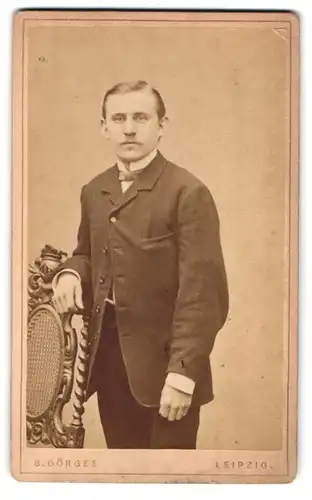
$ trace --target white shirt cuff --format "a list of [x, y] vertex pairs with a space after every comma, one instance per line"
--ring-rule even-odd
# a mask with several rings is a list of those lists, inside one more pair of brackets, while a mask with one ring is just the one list
[[166, 384], [178, 390], [187, 394], [192, 395], [194, 391], [195, 386], [195, 382], [191, 379], [183, 375], [171, 372], [167, 374], [166, 380]]
[[52, 287], [53, 291], [55, 290], [58, 280], [61, 275], [67, 273], [65, 274], [70, 274], [75, 275], [81, 282], [81, 279], [78, 273], [75, 271], [71, 269], [63, 269], [63, 270], [56, 274], [53, 279], [52, 282]]

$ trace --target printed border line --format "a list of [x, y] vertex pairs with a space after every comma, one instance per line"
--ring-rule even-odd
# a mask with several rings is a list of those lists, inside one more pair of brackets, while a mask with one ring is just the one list
[[24, 158], [25, 158], [24, 151], [24, 101], [25, 70], [25, 20], [22, 18], [22, 34], [21, 38], [22, 46], [22, 73], [21, 71], [22, 79], [21, 83], [22, 105], [22, 109], [21, 118], [22, 122], [21, 126], [22, 134], [22, 169], [21, 182], [22, 186], [21, 201], [21, 242], [21, 285], [22, 289], [21, 298], [21, 333], [20, 331], [21, 339], [21, 369], [20, 392], [20, 470], [22, 466], [22, 447], [23, 433], [22, 429], [23, 424], [22, 420], [23, 414], [22, 396], [23, 376], [23, 366], [24, 344], [24, 325], [23, 321], [24, 299], [24, 283], [25, 279], [24, 274], [24, 233], [25, 235], [24, 227], [24, 215], [23, 211], [24, 203], [24, 171], [25, 167]]
[[83, 22], [88, 21], [95, 22], [99, 21], [108, 22], [112, 21], [115, 22], [122, 22], [131, 23], [132, 21], [139, 22], [161, 22], [176, 23], [180, 22], [185, 23], [191, 23], [195, 22], [210, 23], [220, 22], [225, 23], [229, 22], [232, 23], [258, 23], [256, 24], [265, 23], [280, 23], [291, 24], [290, 21], [266, 20], [251, 20], [237, 19], [233, 20], [225, 19], [180, 19], [173, 20], [165, 19], [145, 19], [143, 18], [137, 19], [103, 18], [98, 18], [100, 19], [92, 18], [72, 18], [72, 17], [64, 19], [58, 18], [47, 18], [43, 19], [35, 18], [30, 18], [26, 17], [23, 21], [45, 21], [54, 21], [65, 22], [78, 21]]
[[292, 122], [292, 37], [291, 22], [289, 28], [290, 32], [289, 55], [289, 96], [289, 128], [288, 132], [289, 140], [289, 170], [288, 174], [289, 178], [288, 195], [288, 225], [289, 229], [288, 233], [288, 324], [287, 347], [288, 351], [287, 382], [286, 414], [286, 427], [287, 431], [286, 442], [286, 460], [287, 472], [289, 475], [289, 412], [290, 404], [289, 406], [290, 392], [289, 388], [290, 368], [290, 346], [291, 324], [291, 305], [290, 301], [291, 295], [291, 253], [290, 249], [291, 239], [291, 191], [292, 193], [291, 184], [291, 171], [292, 151], [291, 144]]
[[[288, 348], [287, 387], [286, 416], [286, 456], [287, 474], [257, 475], [251, 475], [254, 477], [288, 477], [289, 473], [289, 410], [290, 406], [289, 402], [290, 396], [289, 386], [290, 368], [290, 295], [290, 270], [291, 266], [290, 259], [291, 229], [291, 157], [292, 149], [291, 144], [292, 130], [292, 38], [291, 21], [265, 20], [242, 20], [216, 19], [210, 20], [194, 19], [186, 20], [178, 19], [174, 20], [162, 19], [123, 19], [109, 18], [111, 19], [100, 18], [100, 20], [105, 22], [115, 21], [128, 23], [133, 21], [140, 22], [150, 22], [191, 23], [195, 22], [210, 23], [220, 22], [229, 23], [241, 22], [246, 24], [257, 23], [283, 23], [288, 25], [289, 29], [289, 71], [290, 77], [289, 94], [289, 199], [288, 220], [289, 226], [288, 249], [288, 258], [289, 262], [288, 269]], [[24, 290], [24, 276], [23, 272], [24, 264], [24, 232], [23, 216], [24, 194], [24, 130], [24, 106], [25, 64], [25, 23], [28, 21], [54, 21], [63, 22], [78, 21], [82, 22], [89, 21], [95, 22], [99, 19], [94, 18], [90, 19], [72, 18], [68, 19], [50, 18], [41, 19], [37, 18], [23, 18], [22, 21], [22, 180], [21, 226], [22, 244], [21, 252], [22, 272], [21, 280], [22, 290]], [[22, 293], [21, 308], [21, 366], [20, 399], [20, 475], [45, 474], [49, 474], [45, 471], [41, 472], [22, 472], [22, 439], [23, 435], [22, 430], [22, 396], [24, 343], [23, 309], [24, 293]], [[92, 473], [88, 475], [130, 475], [134, 476], [145, 475], [157, 476], [174, 475], [178, 475], [185, 476], [185, 473], [143, 473], [145, 472], [127, 473], [122, 472], [114, 473]], [[249, 477], [245, 474], [211, 474], [191, 473], [192, 476], [219, 476], [232, 475], [238, 477]], [[71, 474], [70, 473], [58, 471], [50, 474]], [[251, 450], [264, 452], [269, 450]], [[217, 451], [227, 451], [225, 448]]]
[[[248, 474], [222, 473], [178, 473], [155, 473], [145, 472], [141, 473], [123, 472], [95, 472], [91, 473], [83, 472], [72, 473], [68, 471], [57, 471], [52, 472], [43, 472], [42, 474], [48, 475], [63, 474], [72, 475], [73, 477], [81, 475], [86, 475], [93, 476], [104, 475], [115, 476], [113, 475], [122, 476], [138, 476], [142, 475], [153, 476], [162, 476], [166, 475], [175, 476], [219, 476], [230, 476], [228, 475], [239, 477], [277, 477], [288, 477], [288, 474], [271, 474], [273, 475], [265, 474]], [[21, 472], [22, 475], [34, 475], [41, 474], [41, 472]]]

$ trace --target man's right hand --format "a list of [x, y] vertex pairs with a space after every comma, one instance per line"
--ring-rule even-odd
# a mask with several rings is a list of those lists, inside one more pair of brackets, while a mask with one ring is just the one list
[[83, 309], [82, 294], [82, 289], [80, 279], [74, 274], [70, 272], [64, 272], [58, 277], [56, 285], [54, 288], [54, 292], [52, 300], [53, 305], [59, 314], [63, 314], [69, 312], [78, 312]]

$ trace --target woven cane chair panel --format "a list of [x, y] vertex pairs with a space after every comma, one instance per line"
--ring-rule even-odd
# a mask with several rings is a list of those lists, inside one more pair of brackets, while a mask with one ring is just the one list
[[60, 388], [64, 359], [64, 342], [62, 325], [60, 319], [55, 311], [52, 307], [48, 306], [40, 306], [35, 309], [28, 322], [27, 349], [27, 414], [31, 417], [35, 418], [41, 415], [49, 409], [58, 393]]

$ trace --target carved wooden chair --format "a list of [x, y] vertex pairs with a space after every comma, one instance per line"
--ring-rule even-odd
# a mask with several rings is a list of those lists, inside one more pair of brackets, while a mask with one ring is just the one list
[[[73, 314], [59, 315], [54, 308], [51, 301], [53, 295], [51, 279], [47, 279], [64, 260], [68, 255], [47, 244], [42, 250], [41, 254], [29, 268], [28, 289], [28, 322], [27, 345], [27, 388], [26, 400], [27, 440], [29, 444], [34, 445], [39, 443], [60, 448], [83, 448], [85, 431], [82, 419], [84, 411], [86, 384], [88, 369], [88, 354], [87, 339], [88, 319], [87, 315], [82, 315], [82, 325], [79, 344], [76, 330], [72, 325]], [[66, 404], [72, 404], [70, 424], [63, 421], [63, 409]]]

